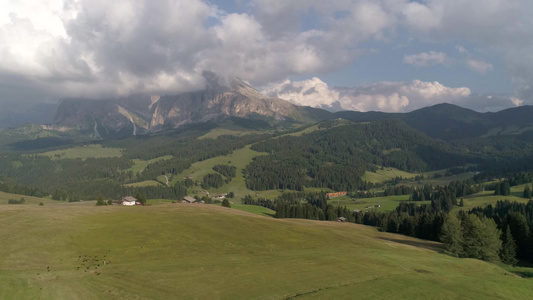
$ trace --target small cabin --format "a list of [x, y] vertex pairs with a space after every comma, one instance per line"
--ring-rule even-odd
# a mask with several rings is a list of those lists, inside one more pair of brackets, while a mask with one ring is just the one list
[[123, 197], [120, 201], [122, 205], [128, 206], [132, 206], [136, 205], [137, 199], [131, 196], [125, 196], [127, 197]]
[[192, 197], [188, 196], [186, 196], [184, 197], [177, 202], [182, 203], [192, 203], [196, 202], [196, 199]]
[[337, 221], [340, 222], [346, 222], [347, 219], [344, 217], [338, 217]]
[[225, 199], [227, 194], [219, 194], [214, 197], [212, 197], [216, 200], [221, 200]]

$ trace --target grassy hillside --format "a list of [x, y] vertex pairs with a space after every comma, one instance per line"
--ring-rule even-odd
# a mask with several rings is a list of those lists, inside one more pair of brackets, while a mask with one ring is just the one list
[[[234, 151], [230, 154], [225, 156], [220, 156], [195, 163], [188, 169], [173, 178], [171, 185], [178, 181], [182, 181], [186, 177], [190, 177], [195, 181], [202, 182], [204, 176], [210, 173], [214, 173], [216, 172], [212, 169], [215, 165], [220, 164], [234, 166], [237, 168], [236, 175], [229, 184], [225, 184], [223, 187], [216, 189], [210, 189], [209, 193], [225, 193], [233, 191], [238, 199], [239, 199], [245, 195], [254, 192], [246, 189], [245, 180], [242, 171], [252, 160], [255, 157], [266, 154], [251, 150], [249, 145], [245, 147]], [[201, 189], [201, 187], [195, 187], [194, 190]], [[277, 196], [280, 193], [276, 193]]]
[[512, 202], [526, 203], [530, 200], [522, 197], [525, 185], [519, 185], [511, 188], [511, 195], [506, 196], [498, 195], [494, 195], [494, 191], [485, 191], [481, 192], [465, 197], [464, 198], [464, 208], [469, 209], [480, 206], [482, 207], [489, 204], [495, 205], [499, 200], [508, 200]]
[[159, 182], [154, 180], [148, 180], [140, 182], [139, 182], [127, 184], [122, 185], [124, 186], [129, 187], [139, 187], [156, 186], [160, 186], [162, 183]]
[[[378, 211], [392, 211], [396, 209], [401, 202], [409, 202], [409, 195], [394, 195], [392, 196], [380, 197], [364, 198], [360, 198], [353, 200], [347, 196], [339, 197], [328, 200], [328, 203], [335, 205], [345, 206], [351, 210], [357, 209], [363, 211], [373, 210]], [[418, 205], [425, 204], [430, 204], [430, 201], [418, 201], [414, 203]], [[375, 206], [379, 205], [379, 207]]]
[[144, 207], [125, 207], [121, 206], [101, 207], [81, 203], [74, 204], [35, 206], [2, 206], [0, 212], [0, 227], [10, 229], [0, 231], [0, 235], [3, 245], [0, 249], [0, 299], [166, 299], [170, 298], [193, 299], [343, 299], [365, 298], [424, 299], [434, 297], [445, 299], [469, 298], [474, 299], [529, 299], [533, 292], [533, 280], [518, 277], [495, 265], [473, 259], [458, 259], [440, 253], [440, 244], [402, 236], [377, 232], [374, 228], [354, 224], [300, 220], [276, 220], [212, 205], [192, 205], [166, 204]]
[[165, 155], [167, 156], [163, 156], [149, 160], [145, 160], [135, 159], [132, 160], [133, 164], [134, 165], [130, 168], [123, 171], [130, 171], [136, 174], [140, 172], [150, 164], [153, 163], [163, 160], [167, 160], [172, 158], [172, 156], [170, 155]]
[[397, 177], [401, 177], [405, 179], [413, 178], [419, 174], [411, 173], [399, 170], [391, 167], [386, 167], [388, 168], [378, 169], [374, 172], [366, 171], [362, 178], [363, 180], [374, 183], [381, 183], [393, 179]]
[[24, 195], [7, 193], [3, 192], [0, 191], [0, 205], [7, 204], [9, 199], [13, 199], [18, 200], [21, 198], [25, 198], [25, 203], [22, 205], [36, 205], [40, 203], [41, 202], [43, 202], [43, 204], [57, 204], [58, 202], [59, 201], [52, 200], [49, 198], [45, 198], [35, 197]]
[[87, 145], [74, 147], [66, 149], [57, 150], [45, 152], [40, 155], [49, 156], [52, 159], [74, 159], [79, 158], [83, 159], [90, 158], [97, 158], [118, 157], [122, 157], [122, 149], [115, 148], [103, 147], [99, 144], [93, 144]]

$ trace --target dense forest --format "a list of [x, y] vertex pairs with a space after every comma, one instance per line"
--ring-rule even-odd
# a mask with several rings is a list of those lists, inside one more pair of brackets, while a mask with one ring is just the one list
[[360, 179], [365, 171], [376, 170], [376, 165], [396, 168], [407, 171], [416, 172], [447, 168], [476, 161], [475, 157], [463, 154], [456, 149], [441, 141], [434, 140], [398, 121], [378, 121], [380, 122], [345, 125], [322, 129], [302, 136], [286, 136], [267, 140], [253, 145], [253, 150], [270, 153], [270, 155], [257, 157], [246, 168], [246, 182], [249, 189], [255, 190], [280, 189], [303, 190], [303, 186], [326, 188], [351, 191], [368, 189], [371, 184]]

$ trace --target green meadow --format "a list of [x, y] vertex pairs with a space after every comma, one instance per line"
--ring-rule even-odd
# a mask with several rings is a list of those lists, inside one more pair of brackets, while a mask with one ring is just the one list
[[484, 191], [471, 195], [467, 196], [463, 198], [464, 202], [464, 209], [470, 209], [475, 207], [484, 206], [490, 204], [494, 205], [500, 200], [508, 200], [512, 202], [526, 203], [530, 200], [523, 198], [523, 192], [525, 185], [519, 185], [511, 187], [511, 194], [506, 196], [500, 195], [494, 195], [494, 191]]
[[375, 228], [355, 224], [293, 219], [275, 219], [214, 205], [163, 204], [141, 207], [108, 206], [96, 207], [93, 203], [59, 204], [53, 205], [0, 205], [0, 240], [0, 299], [364, 299], [531, 299], [533, 295], [533, 280], [517, 276], [496, 265], [474, 259], [460, 259], [444, 254], [440, 244], [398, 235], [378, 232]]
[[397, 177], [401, 177], [407, 179], [413, 178], [419, 174], [411, 173], [399, 170], [391, 167], [386, 167], [388, 168], [378, 169], [374, 172], [366, 171], [362, 178], [365, 181], [376, 183], [381, 183], [393, 179]]
[[140, 172], [150, 164], [153, 163], [163, 160], [167, 160], [172, 158], [174, 156], [170, 155], [166, 155], [149, 160], [145, 160], [135, 159], [132, 160], [133, 164], [134, 165], [130, 168], [123, 171], [127, 172], [130, 171], [134, 173], [134, 174], [138, 174]]
[[25, 203], [20, 205], [34, 205], [39, 204], [43, 201], [43, 205], [46, 204], [51, 204], [58, 203], [58, 201], [52, 200], [49, 198], [44, 198], [28, 196], [24, 195], [7, 193], [3, 192], [0, 191], [0, 205], [6, 204], [7, 205], [8, 204], [8, 200], [11, 199], [19, 200], [24, 197]]
[[240, 130], [236, 128], [235, 129], [225, 128], [216, 128], [209, 131], [209, 132], [204, 135], [199, 137], [198, 139], [204, 139], [208, 138], [215, 139], [222, 135], [242, 136], [255, 133], [259, 133], [256, 131], [248, 131]]
[[[409, 200], [409, 195], [395, 195], [393, 196], [382, 197], [362, 198], [357, 198], [354, 202], [350, 197], [346, 196], [339, 197], [328, 200], [328, 203], [335, 205], [346, 206], [348, 209], [353, 210], [357, 209], [363, 211], [391, 211], [395, 210], [398, 205], [402, 202], [414, 202]], [[430, 204], [430, 201], [417, 201], [413, 203], [416, 203], [417, 205], [426, 204]]]
[[47, 156], [53, 159], [74, 159], [81, 158], [79, 159], [94, 158], [122, 157], [122, 149], [116, 148], [103, 147], [99, 144], [92, 144], [70, 148], [45, 152], [40, 154], [41, 155]]
[[[201, 184], [204, 176], [210, 173], [216, 173], [212, 168], [218, 164], [228, 165], [236, 167], [236, 177], [232, 179], [230, 183], [224, 185], [220, 188], [216, 189], [209, 189], [208, 192], [212, 194], [221, 194], [233, 191], [238, 199], [245, 196], [246, 194], [255, 193], [247, 189], [242, 171], [251, 161], [255, 157], [266, 154], [250, 150], [250, 145], [234, 151], [230, 154], [225, 156], [220, 156], [202, 161], [192, 164], [190, 168], [186, 170], [172, 179], [171, 185], [175, 184], [178, 181], [182, 181], [187, 177], [189, 177]], [[202, 189], [199, 185], [198, 187], [194, 187], [194, 190]], [[276, 195], [280, 195], [278, 191], [273, 191]], [[200, 193], [200, 197], [204, 195]]]
[[124, 184], [123, 186], [128, 187], [138, 187], [155, 186], [159, 186], [163, 184], [159, 182], [154, 180], [147, 180], [145, 181], [132, 183], [128, 184]]

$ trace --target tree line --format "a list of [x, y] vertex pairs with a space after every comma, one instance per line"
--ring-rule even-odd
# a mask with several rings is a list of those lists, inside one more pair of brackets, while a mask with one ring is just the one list
[[451, 210], [452, 204], [443, 205], [444, 197], [454, 199], [455, 195], [449, 187], [438, 187], [432, 190], [431, 203], [418, 205], [414, 202], [401, 202], [397, 208], [391, 212], [370, 211], [366, 212], [352, 212], [344, 207], [328, 204], [325, 193], [307, 193], [299, 192], [285, 193], [274, 200], [261, 198], [255, 199], [249, 195], [245, 196], [242, 200], [243, 204], [258, 205], [275, 210], [277, 218], [298, 218], [320, 220], [336, 220], [340, 217], [344, 217], [348, 221], [377, 227], [382, 231], [402, 234], [423, 239], [443, 242], [450, 254], [460, 257], [474, 258], [489, 261], [502, 261], [508, 264], [514, 264], [518, 261], [533, 263], [533, 200], [526, 204], [501, 200], [495, 206], [489, 205], [483, 208], [479, 207], [467, 211]]

